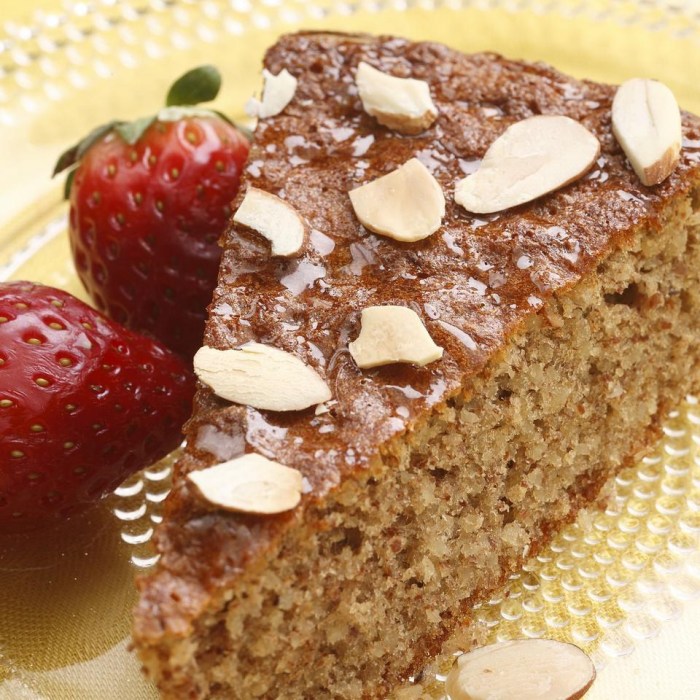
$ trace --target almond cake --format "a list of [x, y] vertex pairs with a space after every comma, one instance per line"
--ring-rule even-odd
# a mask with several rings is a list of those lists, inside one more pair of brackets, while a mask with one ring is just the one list
[[[664, 414], [695, 387], [700, 356], [700, 120], [675, 110], [683, 147], [649, 163], [622, 116], [612, 125], [613, 87], [568, 77], [547, 66], [509, 60], [494, 54], [464, 55], [441, 45], [393, 38], [307, 32], [282, 37], [265, 55], [266, 86], [247, 170], [223, 244], [224, 253], [199, 362], [200, 387], [156, 542], [160, 560], [154, 572], [140, 579], [133, 640], [142, 661], [164, 698], [383, 698], [427, 663], [458, 630], [465, 646], [480, 639], [469, 610], [484, 600], [582, 508], [599, 500], [605, 483], [654, 443]], [[502, 176], [509, 150], [534, 140], [551, 154], [531, 168]]]

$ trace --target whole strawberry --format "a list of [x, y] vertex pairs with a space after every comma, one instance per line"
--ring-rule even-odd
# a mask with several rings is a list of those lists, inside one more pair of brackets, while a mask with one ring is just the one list
[[76, 164], [67, 181], [66, 192], [70, 199], [69, 236], [78, 275], [97, 308], [122, 324], [155, 337], [188, 360], [201, 344], [206, 311], [215, 286], [221, 253], [217, 242], [225, 227], [249, 148], [248, 139], [219, 113], [189, 106], [215, 97], [220, 87], [220, 76], [214, 67], [205, 66], [185, 74], [169, 90], [167, 107], [154, 116], [130, 122], [113, 122], [97, 128], [84, 140], [61, 156], [54, 174]]
[[0, 283], [0, 531], [29, 529], [70, 515], [114, 489], [124, 478], [164, 456], [181, 442], [181, 427], [189, 414], [194, 386], [193, 376], [181, 359], [158, 343], [124, 329], [64, 291], [26, 282]]

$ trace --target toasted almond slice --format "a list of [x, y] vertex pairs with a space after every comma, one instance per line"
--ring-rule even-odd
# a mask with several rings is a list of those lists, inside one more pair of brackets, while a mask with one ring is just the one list
[[429, 85], [425, 81], [408, 78], [401, 78], [389, 75], [364, 62], [360, 62], [356, 72], [356, 83], [364, 110], [381, 124], [402, 133], [412, 135], [420, 133], [429, 127], [437, 117], [438, 112], [431, 98]]
[[640, 181], [647, 186], [659, 184], [669, 176], [678, 164], [682, 140], [681, 114], [678, 104], [671, 90], [664, 84], [653, 80], [636, 78], [629, 80], [618, 88], [612, 106], [612, 119], [613, 133], [624, 151]]
[[194, 370], [200, 380], [211, 388], [215, 394], [227, 400], [260, 409], [279, 411], [301, 410], [324, 402], [332, 398], [329, 387], [316, 371], [292, 354], [268, 345], [252, 342], [235, 349], [220, 350], [206, 346], [199, 349], [194, 358]]
[[330, 401], [316, 406], [315, 413], [316, 416], [324, 415], [330, 412], [332, 407], [338, 403], [335, 399]]
[[265, 515], [281, 513], [295, 508], [300, 503], [303, 485], [302, 474], [298, 471], [254, 453], [249, 453], [229, 461], [207, 468], [189, 473], [187, 478], [196, 488], [200, 496], [210, 504], [222, 509], [230, 511]]
[[577, 700], [585, 694], [594, 681], [596, 674], [592, 661], [583, 651], [574, 645], [547, 639], [521, 639], [502, 642], [479, 648], [458, 657], [447, 677], [446, 690], [452, 700], [566, 700]]
[[298, 82], [285, 68], [276, 75], [274, 75], [264, 68], [263, 72], [264, 84], [261, 102], [258, 107], [258, 117], [263, 118], [274, 116], [282, 112], [294, 97]]
[[422, 366], [441, 358], [444, 350], [435, 344], [416, 312], [409, 308], [402, 306], [385, 305], [368, 307], [363, 310], [361, 316], [361, 330], [357, 339], [349, 344], [349, 351], [359, 368], [367, 368], [396, 363], [409, 363]]
[[349, 192], [352, 205], [359, 220], [368, 229], [376, 233], [404, 242], [412, 242], [424, 239], [439, 229], [445, 212], [445, 199], [441, 187], [424, 165], [417, 158], [412, 158], [394, 171], [357, 188]]
[[576, 180], [588, 171], [600, 153], [600, 145], [595, 135], [578, 122], [565, 116], [551, 115], [539, 115], [522, 120], [508, 127], [503, 134], [492, 143], [476, 172], [458, 182], [455, 189], [455, 201], [470, 212], [481, 214], [493, 213], [529, 202]]
[[271, 242], [271, 252], [273, 256], [292, 256], [298, 253], [303, 247], [307, 227], [305, 222], [296, 210], [289, 203], [277, 196], [254, 187], [249, 187], [232, 220], [256, 231]]

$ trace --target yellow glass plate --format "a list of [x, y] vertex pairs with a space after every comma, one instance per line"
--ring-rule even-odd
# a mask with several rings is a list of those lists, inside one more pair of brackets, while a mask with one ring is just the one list
[[[84, 296], [72, 268], [65, 232], [66, 207], [61, 201], [61, 185], [49, 177], [56, 155], [95, 125], [115, 117], [130, 118], [156, 110], [172, 77], [201, 62], [217, 63], [224, 73], [224, 88], [216, 106], [244, 122], [243, 104], [259, 86], [259, 68], [264, 49], [282, 32], [302, 28], [388, 33], [441, 41], [463, 51], [493, 50], [514, 58], [546, 61], [573, 75], [614, 83], [633, 76], [657, 77], [672, 87], [683, 107], [700, 114], [700, 93], [692, 67], [700, 64], [700, 15], [697, 1], [635, 2], [591, 0], [208, 0], [97, 0], [67, 3], [62, 10], [37, 12], [29, 25], [8, 23], [0, 33], [0, 277], [44, 281]], [[617, 496], [607, 512], [585, 517], [559, 535], [546, 552], [526, 565], [500, 594], [476, 612], [494, 640], [522, 636], [547, 636], [573, 641], [591, 653], [600, 670], [613, 658], [631, 653], [638, 641], [658, 634], [666, 622], [682, 615], [685, 603], [700, 596], [700, 408], [692, 396], [667, 422], [665, 439], [653, 455], [617, 478]], [[168, 459], [128, 481], [96, 511], [52, 534], [50, 544], [38, 537], [0, 537], [0, 699], [98, 700], [156, 698], [155, 690], [140, 675], [137, 662], [127, 650], [131, 608], [135, 599], [132, 576], [155, 562], [148, 544], [169, 485], [170, 463]], [[440, 675], [449, 659], [440, 661], [406, 697], [443, 697]], [[700, 696], [699, 686], [677, 700]]]

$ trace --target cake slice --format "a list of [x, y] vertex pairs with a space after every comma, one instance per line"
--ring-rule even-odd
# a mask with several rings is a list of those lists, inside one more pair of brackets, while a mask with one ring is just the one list
[[[134, 631], [136, 649], [164, 698], [379, 698], [418, 671], [457, 629], [478, 638], [469, 613], [583, 507], [596, 501], [609, 477], [638, 458], [656, 438], [663, 415], [695, 386], [700, 358], [700, 167], [700, 121], [689, 114], [682, 117], [684, 145], [677, 168], [659, 186], [642, 185], [612, 133], [611, 106], [616, 88], [570, 78], [546, 66], [507, 60], [494, 54], [464, 55], [439, 44], [337, 34], [302, 33], [283, 37], [266, 53], [265, 66], [273, 77], [286, 71], [297, 79], [279, 113], [259, 119], [241, 193], [255, 188], [278, 198], [298, 216], [304, 233], [282, 256], [272, 254], [261, 223], [232, 223], [223, 239], [224, 254], [204, 341], [213, 350], [235, 349], [252, 342], [286, 352], [330, 391], [320, 407], [280, 411], [227, 401], [202, 384], [187, 431], [188, 440], [156, 539], [160, 560], [153, 573], [141, 579]], [[476, 169], [490, 145], [510, 126], [534, 115], [565, 115], [589, 129], [602, 149], [588, 174], [527, 204], [488, 215], [472, 215], [454, 201], [455, 184]], [[348, 192], [395, 170], [415, 157], [444, 193], [445, 211], [438, 229], [421, 240], [403, 242], [370, 231], [359, 222]], [[301, 500], [278, 513], [228, 512], [208, 502], [188, 475], [245, 454], [255, 454], [300, 473]], [[411, 363], [419, 350], [403, 347], [410, 361], [361, 368], [355, 360], [363, 310], [377, 305], [410, 308], [436, 347], [423, 366]], [[364, 110], [355, 79], [360, 62], [393, 76], [427, 81], [435, 115], [406, 135]], [[287, 402], [308, 392], [296, 369], [278, 385]]]

